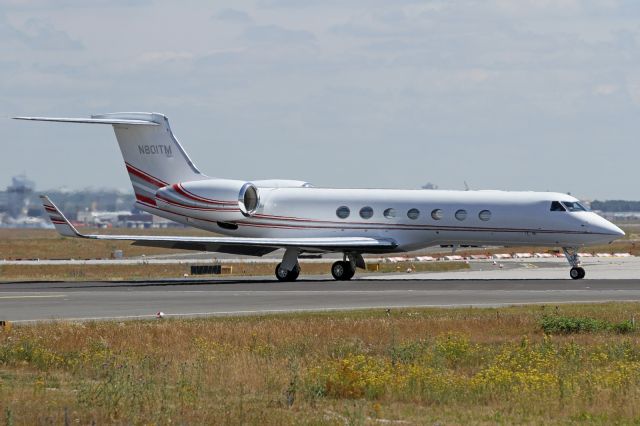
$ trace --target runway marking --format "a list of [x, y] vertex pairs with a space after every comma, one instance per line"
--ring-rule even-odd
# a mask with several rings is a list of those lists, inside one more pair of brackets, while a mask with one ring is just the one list
[[[552, 304], [556, 305], [575, 304], [597, 304], [614, 302], [619, 303], [639, 302], [639, 299], [612, 299], [610, 300], [589, 300], [561, 301], [527, 302], [470, 303], [468, 304], [435, 304], [413, 305], [381, 305], [326, 308], [277, 309], [255, 310], [221, 311], [205, 312], [183, 313], [164, 313], [165, 317], [187, 317], [209, 316], [213, 317], [218, 316], [267, 314], [290, 313], [347, 311], [381, 309], [458, 308], [463, 308], [467, 307], [472, 308], [491, 308], [515, 306], [540, 305], [547, 305]], [[112, 316], [98, 317], [54, 318], [48, 318], [24, 320], [11, 320], [12, 323], [29, 323], [67, 321], [95, 321], [157, 318], [157, 314], [142, 314], [140, 315]]]
[[0, 296], [0, 299], [19, 299], [38, 298], [60, 298], [65, 297], [67, 296], [63, 294], [61, 295], [24, 295]]

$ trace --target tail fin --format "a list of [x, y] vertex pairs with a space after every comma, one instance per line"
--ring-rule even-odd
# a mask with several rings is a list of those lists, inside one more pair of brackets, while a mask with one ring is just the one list
[[54, 225], [57, 231], [63, 236], [76, 237], [81, 236], [76, 229], [68, 220], [64, 215], [46, 195], [41, 195], [40, 197], [42, 201], [45, 210], [49, 216], [50, 220]]
[[157, 113], [110, 113], [112, 114], [94, 115], [90, 119], [78, 118], [15, 117], [16, 119], [63, 122], [112, 124], [137, 199], [147, 204], [155, 205], [154, 198], [157, 189], [170, 184], [187, 181], [200, 180], [208, 178], [198, 170], [171, 131], [167, 117]]

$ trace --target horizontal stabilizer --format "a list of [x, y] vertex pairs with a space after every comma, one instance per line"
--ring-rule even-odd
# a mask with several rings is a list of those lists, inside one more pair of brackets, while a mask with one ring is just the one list
[[74, 118], [52, 117], [24, 117], [13, 117], [13, 119], [22, 120], [55, 122], [76, 123], [106, 124], [115, 125], [134, 125], [157, 126], [160, 125], [152, 121], [133, 119], [103, 118]]
[[182, 236], [151, 236], [129, 235], [89, 235], [79, 233], [71, 224], [48, 197], [42, 196], [44, 206], [57, 230], [64, 236], [102, 240], [110, 240], [131, 241], [135, 245], [189, 250], [204, 251], [260, 256], [282, 248], [296, 248], [302, 251], [315, 252], [351, 251], [384, 252], [391, 251], [397, 247], [397, 243], [393, 240], [368, 237], [321, 237], [299, 238], [260, 238], [238, 237], [204, 237]]

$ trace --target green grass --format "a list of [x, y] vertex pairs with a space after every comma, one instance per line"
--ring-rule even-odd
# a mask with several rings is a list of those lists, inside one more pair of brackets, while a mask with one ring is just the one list
[[613, 331], [619, 333], [628, 333], [636, 330], [635, 320], [626, 320], [618, 322], [611, 322], [606, 320], [584, 317], [572, 317], [568, 316], [544, 315], [540, 321], [540, 325], [543, 331], [548, 334], [556, 334], [560, 333], [565, 334], [606, 331]]

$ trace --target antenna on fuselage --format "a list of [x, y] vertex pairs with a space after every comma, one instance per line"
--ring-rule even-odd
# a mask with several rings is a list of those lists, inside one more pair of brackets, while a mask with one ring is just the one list
[[467, 184], [466, 180], [464, 181], [465, 191], [469, 191], [470, 189], [469, 185]]

